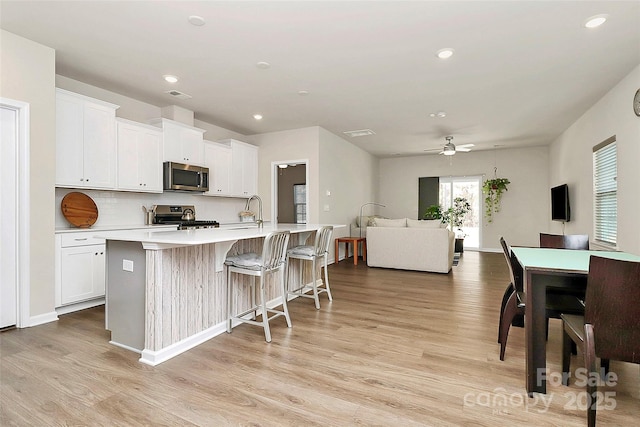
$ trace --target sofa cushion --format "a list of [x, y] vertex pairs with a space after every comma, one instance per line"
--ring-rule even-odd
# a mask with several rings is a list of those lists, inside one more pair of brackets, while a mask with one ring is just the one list
[[396, 219], [392, 219], [376, 218], [375, 217], [373, 226], [380, 227], [406, 227], [407, 225], [407, 220], [406, 218]]
[[[362, 218], [362, 222], [365, 227], [368, 226], [372, 226], [375, 219], [378, 218], [385, 218], [385, 217], [378, 215], [371, 215], [367, 216], [363, 215]], [[356, 225], [357, 227], [361, 227], [360, 221], [360, 217], [356, 217]]]
[[407, 226], [413, 228], [446, 228], [446, 224], [442, 223], [440, 219], [430, 220], [419, 220], [407, 219]]

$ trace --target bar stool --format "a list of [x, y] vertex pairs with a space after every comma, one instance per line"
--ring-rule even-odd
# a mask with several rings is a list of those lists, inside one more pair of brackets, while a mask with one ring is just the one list
[[[291, 328], [291, 322], [288, 310], [284, 277], [286, 273], [286, 253], [290, 235], [289, 230], [269, 233], [265, 238], [261, 255], [254, 253], [246, 253], [227, 257], [225, 261], [227, 268], [227, 309], [228, 317], [227, 332], [231, 333], [233, 319], [243, 322], [263, 327], [266, 341], [271, 343], [271, 335], [268, 321], [280, 316], [285, 316], [287, 325]], [[231, 273], [243, 274], [253, 276], [252, 287], [252, 307], [241, 313], [232, 316], [232, 287]], [[280, 272], [280, 285], [282, 293], [282, 311], [267, 308], [265, 294], [265, 276], [274, 273]], [[260, 305], [257, 305], [255, 296], [256, 288], [256, 277], [260, 277], [260, 290], [261, 298]], [[255, 321], [258, 310], [261, 310], [262, 321]], [[254, 313], [251, 320], [243, 317], [252, 312]], [[269, 318], [268, 313], [275, 313]]]
[[[319, 293], [324, 292], [328, 294], [329, 301], [332, 301], [332, 297], [329, 284], [327, 269], [328, 250], [333, 230], [333, 226], [322, 226], [316, 233], [315, 242], [313, 246], [305, 245], [297, 246], [287, 251], [287, 265], [290, 259], [297, 259], [304, 261], [312, 261], [312, 280], [311, 285], [302, 284], [302, 274], [303, 270], [302, 261], [299, 269], [299, 281], [300, 287], [293, 290], [289, 291], [287, 285], [287, 296], [292, 295], [314, 299], [316, 309], [320, 308], [319, 298], [318, 297]], [[316, 280], [317, 262], [323, 258], [324, 263], [324, 288], [320, 288], [317, 284]], [[305, 294], [310, 290], [314, 291], [312, 295]], [[287, 283], [289, 278], [287, 276]]]

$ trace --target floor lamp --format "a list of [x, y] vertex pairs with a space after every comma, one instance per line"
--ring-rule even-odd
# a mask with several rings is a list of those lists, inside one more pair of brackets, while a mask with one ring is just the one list
[[362, 238], [362, 231], [363, 227], [362, 220], [363, 208], [366, 206], [370, 205], [374, 205], [384, 207], [386, 207], [386, 205], [374, 202], [366, 202], [368, 203], [364, 203], [360, 208], [359, 220], [360, 230], [360, 236], [358, 237]]

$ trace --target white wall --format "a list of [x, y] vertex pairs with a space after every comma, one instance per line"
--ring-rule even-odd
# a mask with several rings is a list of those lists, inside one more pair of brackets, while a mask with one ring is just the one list
[[[355, 220], [359, 213], [360, 206], [366, 202], [377, 201], [377, 193], [375, 184], [378, 180], [378, 159], [346, 140], [320, 127], [320, 187], [319, 202], [320, 206], [319, 223], [346, 224], [347, 228], [336, 233], [336, 235], [349, 235], [350, 230], [348, 226]], [[371, 206], [372, 214], [375, 208]], [[327, 197], [327, 191], [331, 193]]]
[[258, 185], [258, 194], [263, 200], [263, 212], [265, 220], [271, 220], [271, 206], [273, 178], [272, 162], [285, 163], [290, 163], [301, 160], [307, 160], [307, 189], [309, 201], [307, 208], [307, 222], [312, 223], [319, 223], [319, 200], [318, 196], [319, 182], [319, 159], [318, 144], [320, 127], [309, 127], [300, 129], [254, 135], [245, 138], [245, 142], [259, 146]]
[[498, 177], [508, 178], [511, 182], [502, 199], [501, 211], [493, 215], [492, 223], [483, 222], [480, 245], [483, 250], [500, 250], [499, 239], [502, 235], [512, 245], [537, 246], [539, 242], [539, 233], [548, 231], [550, 211], [548, 178], [549, 174], [548, 147], [528, 147], [513, 149], [502, 149], [464, 153], [458, 153], [450, 159], [440, 155], [427, 155], [415, 157], [401, 157], [380, 159], [379, 201], [387, 206], [383, 211], [384, 215], [392, 218], [405, 217], [418, 218], [418, 181], [419, 177], [440, 176], [470, 176], [484, 175], [484, 179], [494, 178], [494, 164], [497, 168]]
[[29, 103], [30, 107], [30, 192], [29, 196], [30, 212], [29, 224], [30, 232], [30, 317], [45, 315], [54, 311], [54, 217], [52, 209], [54, 202], [55, 157], [55, 53], [53, 49], [1, 30], [0, 35], [0, 96]]
[[[615, 134], [617, 140], [618, 160], [618, 249], [640, 255], [640, 118], [635, 115], [632, 109], [633, 96], [640, 86], [640, 64], [561, 135], [550, 147], [550, 186], [565, 183], [569, 184], [572, 213], [572, 221], [566, 224], [565, 233], [570, 234], [586, 233], [593, 237], [593, 202], [592, 189], [593, 181], [592, 158], [592, 147]], [[560, 224], [555, 223], [550, 226], [552, 232], [561, 232]]]

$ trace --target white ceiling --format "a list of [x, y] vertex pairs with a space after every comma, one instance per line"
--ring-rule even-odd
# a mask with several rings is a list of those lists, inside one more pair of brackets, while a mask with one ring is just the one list
[[[424, 150], [442, 147], [446, 135], [454, 135], [454, 144], [475, 143], [475, 149], [548, 144], [640, 63], [640, 1], [506, 1], [318, 2], [117, 1], [45, 2], [1, 0], [0, 22], [3, 29], [56, 49], [56, 67], [59, 74], [162, 107], [173, 104], [192, 110], [198, 119], [248, 135], [318, 125], [342, 136], [343, 131], [371, 128], [376, 135], [346, 139], [378, 156], [425, 154]], [[610, 17], [602, 27], [590, 30], [581, 26], [587, 17], [605, 13]], [[436, 51], [447, 46], [456, 50], [448, 61], [436, 58]], [[194, 98], [182, 102], [164, 93], [173, 88]], [[202, 16], [207, 24], [198, 28], [187, 21], [190, 15]], [[181, 80], [172, 86], [161, 79], [164, 74], [177, 75]], [[428, 114], [445, 110], [446, 118], [431, 118]], [[255, 65], [262, 60], [272, 65], [266, 70]], [[261, 113], [265, 119], [256, 122], [254, 113]], [[306, 97], [298, 94], [301, 89], [310, 92]], [[634, 93], [629, 94], [630, 112]]]

